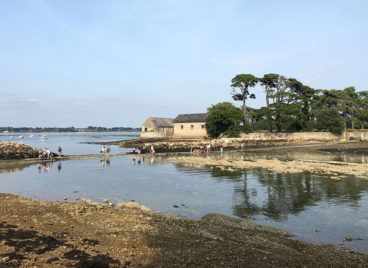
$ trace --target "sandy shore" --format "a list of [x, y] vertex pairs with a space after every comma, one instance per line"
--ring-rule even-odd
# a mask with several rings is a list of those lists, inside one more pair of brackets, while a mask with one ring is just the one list
[[332, 176], [332, 178], [337, 179], [342, 176], [356, 176], [362, 178], [368, 179], [368, 164], [363, 164], [328, 161], [299, 160], [287, 161], [281, 161], [277, 159], [269, 159], [235, 160], [218, 159], [209, 157], [200, 157], [190, 156], [186, 157], [182, 156], [183, 157], [171, 157], [167, 159], [174, 163], [197, 167], [210, 166], [218, 166], [223, 168], [234, 169], [263, 168], [280, 173], [294, 173], [309, 172], [317, 174], [326, 174]]
[[146, 208], [134, 203], [122, 204], [115, 207], [110, 203], [98, 204], [87, 201], [73, 202], [75, 203], [37, 201], [6, 194], [0, 194], [0, 267], [189, 267], [354, 267], [364, 267], [368, 262], [368, 255], [328, 246], [319, 246], [289, 239], [289, 235], [284, 231], [270, 227], [258, 225], [248, 220], [236, 219], [216, 214], [208, 215], [198, 221], [193, 221], [152, 212]]

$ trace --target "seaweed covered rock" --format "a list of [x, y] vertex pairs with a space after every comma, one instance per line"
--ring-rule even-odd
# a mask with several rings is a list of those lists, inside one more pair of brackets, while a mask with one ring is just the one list
[[[220, 148], [227, 150], [242, 150], [246, 148], [255, 148], [271, 146], [287, 144], [286, 143], [289, 141], [280, 139], [281, 140], [249, 140], [242, 138], [222, 138], [220, 139], [208, 140], [186, 141], [178, 141], [170, 140], [172, 141], [150, 142], [143, 142], [137, 145], [142, 148], [142, 152], [145, 153], [153, 146], [156, 152], [160, 153], [173, 152], [189, 152], [193, 148], [200, 148], [205, 149], [208, 144], [211, 144], [211, 150], [220, 150]], [[289, 143], [293, 142], [291, 141]]]
[[21, 144], [14, 142], [0, 142], [0, 160], [22, 159], [30, 158], [34, 158], [38, 157], [38, 153], [37, 149], [27, 145]]

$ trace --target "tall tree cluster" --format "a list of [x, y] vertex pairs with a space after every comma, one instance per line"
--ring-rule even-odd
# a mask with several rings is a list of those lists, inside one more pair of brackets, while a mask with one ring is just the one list
[[[231, 80], [232, 94], [233, 100], [242, 102], [243, 126], [252, 130], [266, 130], [271, 132], [320, 131], [330, 131], [339, 135], [348, 128], [354, 129], [359, 128], [363, 129], [368, 127], [368, 91], [358, 91], [353, 87], [349, 87], [342, 90], [330, 89], [314, 89], [293, 78], [288, 78], [278, 74], [271, 73], [259, 78], [251, 74], [241, 74], [237, 75]], [[249, 108], [247, 105], [247, 99], [252, 98], [256, 98], [257, 93], [254, 89], [256, 85], [260, 85], [265, 94], [265, 106], [258, 109]]]

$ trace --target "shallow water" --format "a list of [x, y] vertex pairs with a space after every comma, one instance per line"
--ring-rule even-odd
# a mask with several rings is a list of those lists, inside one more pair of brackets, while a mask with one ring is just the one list
[[[69, 155], [86, 154], [98, 154], [103, 145], [93, 144], [86, 144], [86, 142], [95, 142], [112, 141], [133, 139], [139, 137], [139, 133], [135, 132], [74, 132], [72, 133], [0, 133], [0, 141], [11, 141], [20, 142], [33, 147], [40, 148], [46, 147], [57, 153], [58, 146], [61, 146], [63, 150], [63, 154]], [[112, 153], [125, 153], [128, 149], [117, 147], [119, 146], [110, 146], [112, 150]], [[47, 139], [41, 137], [47, 135]]]
[[[368, 180], [354, 178], [344, 179], [338, 181], [305, 173], [295, 175], [279, 174], [262, 169], [254, 169], [242, 171], [228, 171], [215, 168], [191, 168], [166, 162], [162, 157], [144, 157], [138, 158], [116, 157], [109, 159], [90, 159], [56, 162], [49, 164], [23, 165], [7, 163], [5, 167], [0, 166], [0, 192], [12, 193], [34, 198], [50, 200], [61, 200], [66, 197], [72, 200], [79, 198], [88, 198], [98, 201], [105, 197], [115, 202], [134, 200], [155, 210], [186, 217], [192, 219], [198, 219], [208, 213], [218, 213], [252, 219], [259, 223], [267, 224], [287, 229], [296, 235], [296, 238], [318, 243], [329, 243], [368, 252]], [[351, 236], [354, 240], [350, 242], [344, 240], [346, 236]]]

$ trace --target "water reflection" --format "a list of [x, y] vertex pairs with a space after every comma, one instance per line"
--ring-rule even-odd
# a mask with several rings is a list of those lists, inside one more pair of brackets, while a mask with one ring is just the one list
[[[260, 214], [262, 214], [276, 221], [287, 220], [289, 214], [298, 214], [307, 207], [314, 206], [320, 201], [330, 201], [335, 203], [346, 204], [350, 206], [358, 206], [358, 203], [362, 196], [362, 193], [368, 190], [368, 182], [363, 180], [355, 179], [344, 179], [340, 181], [334, 181], [327, 178], [323, 179], [314, 175], [308, 173], [294, 174], [279, 174], [262, 169], [258, 169], [245, 171], [240, 170], [230, 171], [218, 168], [211, 169], [211, 176], [221, 179], [236, 179], [239, 183], [235, 184], [234, 191], [233, 209], [234, 215], [244, 218]], [[182, 168], [177, 167], [179, 171]]]
[[111, 159], [109, 157], [105, 157], [105, 158], [100, 159], [100, 163], [102, 166], [103, 167], [109, 167], [111, 163]]
[[210, 171], [212, 176], [215, 178], [218, 178], [232, 180], [238, 180], [242, 178], [243, 176], [243, 171], [238, 169], [229, 171], [229, 170], [222, 168], [217, 167], [213, 167]]
[[[347, 178], [336, 181], [324, 176], [319, 176], [308, 173], [292, 174], [279, 174], [265, 169], [235, 170], [228, 170], [224, 168], [213, 168], [208, 171], [216, 181], [232, 184], [233, 193], [231, 202], [232, 214], [242, 218], [251, 218], [260, 223], [269, 224], [289, 230], [299, 239], [303, 239], [311, 242], [326, 243], [332, 243], [336, 245], [367, 251], [368, 247], [367, 237], [368, 231], [368, 214], [366, 210], [368, 203], [368, 181], [355, 178]], [[178, 172], [194, 173], [191, 168], [180, 165], [175, 165]], [[196, 169], [196, 175], [204, 174], [207, 169]], [[345, 236], [353, 236], [355, 241], [345, 242]], [[214, 197], [219, 195], [214, 192]]]
[[34, 163], [19, 162], [15, 161], [10, 162], [8, 161], [4, 162], [0, 161], [0, 174], [3, 173], [10, 173], [23, 171], [26, 168], [34, 165]]
[[60, 172], [62, 168], [62, 163], [60, 162], [58, 162], [57, 167], [58, 172]]

